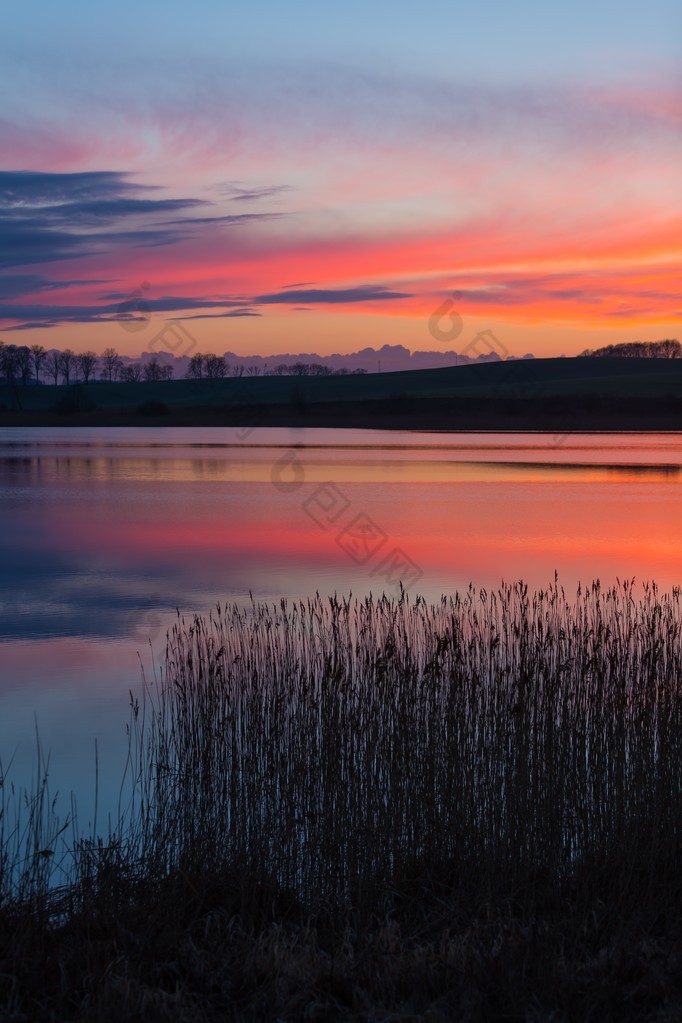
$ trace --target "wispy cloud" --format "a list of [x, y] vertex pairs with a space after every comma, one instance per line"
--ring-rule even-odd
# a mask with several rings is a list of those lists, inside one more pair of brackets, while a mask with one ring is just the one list
[[281, 217], [282, 213], [269, 213], [178, 217], [179, 212], [199, 209], [215, 211], [215, 205], [203, 199], [151, 197], [160, 190], [153, 186], [136, 184], [123, 173], [111, 171], [76, 173], [41, 173], [29, 171], [0, 171], [0, 267], [35, 265], [93, 255], [117, 248], [165, 246], [182, 241], [191, 229], [239, 226], [260, 220]]
[[278, 198], [284, 194], [293, 191], [292, 186], [284, 184], [269, 186], [251, 188], [247, 188], [239, 186], [235, 183], [226, 183], [215, 186], [216, 191], [231, 201], [242, 202], [256, 202], [265, 199]]
[[[320, 305], [362, 303], [409, 298], [410, 293], [393, 291], [383, 287], [361, 286], [355, 288], [335, 289], [316, 289], [249, 296], [219, 296], [204, 299], [187, 296], [165, 296], [158, 298], [144, 298], [144, 304], [149, 313], [156, 314], [182, 313], [182, 319], [226, 318], [261, 315], [257, 306], [279, 304], [292, 305], [297, 308], [304, 302]], [[101, 304], [68, 305], [64, 304], [49, 305], [36, 303], [26, 304], [15, 302], [0, 304], [0, 321], [18, 321], [15, 326], [6, 329], [23, 329], [27, 322], [44, 327], [73, 323], [134, 322], [137, 315], [131, 305], [129, 296], [122, 292], [109, 292], [102, 296], [104, 300]]]
[[253, 301], [257, 304], [288, 304], [297, 305], [301, 303], [332, 304], [366, 303], [376, 301], [394, 300], [410, 298], [410, 293], [394, 291], [387, 288], [367, 285], [350, 288], [328, 289], [284, 290], [279, 292], [254, 296]]
[[[17, 320], [20, 324], [14, 328], [10, 327], [5, 329], [21, 329], [27, 320], [44, 326], [56, 326], [68, 323], [83, 323], [132, 322], [139, 318], [131, 308], [126, 296], [125, 300], [95, 305], [53, 305], [10, 303], [0, 304], [0, 320]], [[195, 310], [212, 310], [211, 316], [254, 315], [247, 302], [227, 299], [209, 300], [178, 296], [165, 296], [160, 298], [145, 300], [145, 305], [150, 313], [163, 314], [182, 312], [187, 314]]]
[[49, 206], [56, 203], [68, 205], [80, 202], [100, 201], [105, 198], [117, 198], [123, 194], [141, 190], [127, 181], [125, 175], [114, 171], [55, 173], [18, 170], [14, 171], [0, 171], [0, 207], [6, 210]]
[[214, 227], [222, 225], [231, 226], [246, 225], [259, 222], [279, 219], [286, 215], [279, 212], [269, 212], [267, 213], [250, 213], [209, 217], [193, 218], [188, 217], [173, 221], [168, 222], [169, 225], [178, 225], [187, 227], [199, 225], [204, 226], [208, 225]]
[[25, 296], [46, 292], [61, 291], [69, 288], [109, 283], [109, 281], [100, 279], [84, 279], [52, 280], [41, 274], [15, 274], [0, 275], [0, 300], [8, 299], [12, 300]]

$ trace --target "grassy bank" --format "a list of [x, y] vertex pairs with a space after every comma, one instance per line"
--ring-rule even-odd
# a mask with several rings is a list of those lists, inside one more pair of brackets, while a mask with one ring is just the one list
[[244, 428], [261, 426], [364, 427], [395, 429], [548, 431], [563, 432], [586, 430], [678, 430], [682, 428], [682, 360], [574, 358], [502, 362], [461, 367], [340, 377], [273, 377], [129, 383], [91, 383], [77, 387], [0, 385], [0, 426], [235, 426]]
[[169, 636], [165, 669], [143, 704], [132, 705], [129, 774], [132, 802], [111, 836], [65, 843], [40, 786], [17, 833], [11, 799], [5, 800], [0, 881], [0, 1009], [13, 1019], [383, 1019], [678, 1019], [682, 1008], [680, 831], [682, 823], [682, 595], [592, 586], [568, 601], [558, 586], [533, 594], [520, 584], [492, 593], [470, 591], [429, 606], [421, 600], [313, 601], [303, 604], [218, 609], [210, 619], [180, 620]]

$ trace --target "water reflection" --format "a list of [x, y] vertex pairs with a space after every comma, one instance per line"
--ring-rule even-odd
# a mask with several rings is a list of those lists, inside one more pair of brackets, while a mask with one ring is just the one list
[[[299, 447], [286, 448], [304, 468], [306, 480], [319, 483], [332, 479], [338, 483], [424, 483], [481, 481], [514, 482], [569, 479], [587, 483], [606, 478], [633, 480], [652, 477], [682, 478], [682, 466], [670, 464], [604, 464], [575, 461], [481, 460], [444, 458], [441, 452], [423, 451], [415, 459], [415, 452], [401, 451], [399, 459], [394, 451], [379, 460], [374, 451], [326, 451], [322, 457], [319, 450]], [[228, 482], [269, 484], [272, 480], [273, 465], [282, 459], [282, 449], [264, 448], [242, 451], [226, 449], [211, 459], [191, 457], [154, 458], [117, 455], [102, 457], [64, 455], [0, 456], [0, 479], [22, 485], [93, 484], [120, 481], [149, 481], [157, 483], [211, 480]]]
[[[63, 789], [91, 767], [93, 736], [100, 737], [102, 759], [119, 749], [126, 719], [127, 691], [140, 686], [139, 650], [149, 669], [152, 653], [162, 656], [165, 630], [178, 609], [190, 614], [224, 601], [306, 596], [315, 594], [397, 591], [399, 564], [429, 600], [473, 582], [491, 588], [504, 579], [524, 578], [532, 586], [544, 586], [557, 570], [567, 589], [592, 578], [655, 578], [663, 588], [679, 584], [682, 575], [679, 512], [682, 448], [680, 436], [576, 437], [559, 449], [538, 438], [381, 435], [367, 431], [253, 431], [248, 445], [234, 445], [234, 431], [131, 431], [0, 431], [0, 700], [0, 753], [6, 759], [18, 743], [29, 757], [34, 713], [63, 773]], [[286, 471], [272, 473], [282, 458], [289, 458]]]
[[[405, 574], [430, 596], [474, 581], [487, 586], [521, 576], [540, 586], [558, 570], [567, 586], [597, 575], [656, 576], [662, 584], [680, 579], [676, 507], [682, 464], [632, 461], [637, 458], [661, 459], [661, 452], [649, 438], [606, 443], [599, 463], [593, 437], [572, 447], [590, 453], [590, 461], [568, 460], [566, 450], [554, 452], [554, 461], [535, 443], [448, 445], [444, 442], [386, 447], [379, 459], [377, 442], [349, 448], [323, 446], [313, 432], [310, 445], [213, 446], [210, 457], [196, 457], [197, 444], [168, 445], [159, 456], [139, 443], [133, 456], [130, 442], [107, 448], [95, 436], [57, 445], [48, 435], [32, 447], [0, 437], [0, 496], [4, 526], [0, 538], [0, 637], [129, 636], [131, 619], [144, 613], [202, 609], [219, 599], [243, 598], [250, 591], [261, 596], [303, 596], [312, 591], [376, 591], [396, 581], [377, 570], [381, 558], [399, 549], [414, 570]], [[357, 519], [365, 530], [365, 546], [344, 542]], [[369, 532], [378, 544], [376, 558], [366, 558]], [[660, 450], [678, 450], [676, 437]], [[280, 474], [273, 471], [283, 459], [290, 459]], [[617, 450], [619, 463], [608, 461]]]

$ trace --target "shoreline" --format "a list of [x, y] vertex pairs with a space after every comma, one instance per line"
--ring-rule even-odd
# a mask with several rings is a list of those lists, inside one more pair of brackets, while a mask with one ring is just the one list
[[644, 403], [629, 409], [602, 407], [596, 410], [573, 406], [570, 412], [547, 415], [532, 407], [506, 410], [481, 401], [477, 409], [465, 409], [455, 412], [432, 400], [420, 403], [405, 414], [398, 413], [379, 402], [318, 403], [299, 411], [277, 405], [222, 407], [203, 406], [181, 407], [170, 406], [150, 412], [128, 407], [61, 413], [50, 410], [0, 410], [0, 428], [50, 427], [61, 428], [77, 427], [98, 428], [125, 427], [228, 427], [249, 431], [259, 428], [365, 429], [453, 434], [483, 434], [556, 435], [558, 444], [571, 434], [590, 434], [682, 433], [682, 408], [662, 408], [660, 402]]

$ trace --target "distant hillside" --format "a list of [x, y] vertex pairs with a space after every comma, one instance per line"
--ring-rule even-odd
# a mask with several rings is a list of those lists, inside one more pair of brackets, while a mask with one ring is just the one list
[[0, 425], [134, 425], [152, 420], [160, 425], [220, 425], [250, 428], [261, 425], [346, 426], [456, 430], [682, 430], [682, 360], [578, 358], [499, 362], [470, 366], [464, 371], [454, 367], [393, 373], [319, 377], [251, 377], [128, 383], [92, 383], [73, 387], [0, 385]]
[[[290, 367], [297, 364], [323, 366], [334, 372], [343, 371], [351, 373], [359, 370], [369, 373], [401, 372], [411, 370], [462, 366], [501, 361], [499, 353], [484, 350], [479, 354], [473, 350], [468, 353], [458, 353], [453, 350], [437, 350], [412, 351], [401, 345], [386, 345], [378, 349], [367, 347], [350, 354], [321, 355], [313, 352], [288, 353], [262, 356], [257, 355], [241, 356], [229, 351], [222, 354], [230, 373], [240, 368], [247, 372], [255, 370], [258, 376], [277, 372], [278, 367]], [[192, 353], [179, 357], [162, 351], [158, 352], [143, 352], [139, 361], [146, 363], [156, 355], [173, 368], [175, 379], [184, 378], [187, 374]], [[126, 365], [138, 360], [124, 357], [123, 361]], [[523, 359], [533, 359], [532, 354], [526, 354]]]

